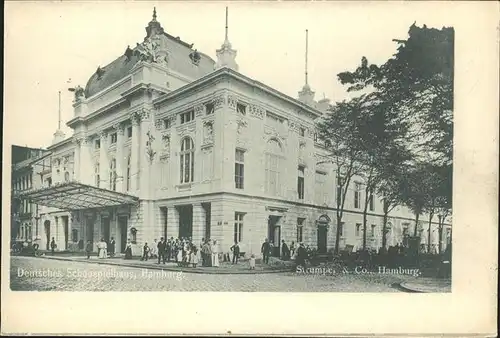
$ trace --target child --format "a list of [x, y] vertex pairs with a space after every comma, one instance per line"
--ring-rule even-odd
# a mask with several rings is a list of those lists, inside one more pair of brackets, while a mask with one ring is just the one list
[[141, 261], [147, 261], [148, 259], [148, 257], [150, 249], [147, 242], [145, 242], [143, 249], [143, 258], [142, 256]]
[[191, 257], [191, 262], [194, 268], [196, 268], [198, 263], [198, 254], [196, 246], [193, 246], [191, 253], [192, 259]]
[[86, 245], [86, 249], [87, 259], [89, 259], [92, 251], [92, 245], [90, 240], [88, 240]]
[[176, 256], [177, 260], [176, 259], [178, 266], [182, 266], [183, 256], [183, 252], [180, 248], [177, 253], [177, 258]]
[[255, 270], [255, 256], [253, 253], [250, 257], [249, 262], [250, 266], [250, 270]]

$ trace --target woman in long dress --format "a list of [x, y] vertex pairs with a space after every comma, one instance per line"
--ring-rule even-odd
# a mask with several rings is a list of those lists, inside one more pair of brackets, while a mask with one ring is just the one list
[[102, 241], [103, 245], [103, 258], [107, 258], [108, 257], [107, 250], [107, 242], [104, 240]]
[[126, 246], [125, 253], [125, 257], [123, 258], [128, 259], [132, 259], [132, 244], [130, 240], [128, 240]]
[[217, 267], [219, 267], [219, 254], [218, 245], [216, 240], [213, 241], [212, 252], [212, 266]]
[[98, 243], [99, 254], [97, 255], [99, 255], [99, 259], [103, 259], [104, 257], [105, 250], [104, 249], [104, 241], [102, 238]]

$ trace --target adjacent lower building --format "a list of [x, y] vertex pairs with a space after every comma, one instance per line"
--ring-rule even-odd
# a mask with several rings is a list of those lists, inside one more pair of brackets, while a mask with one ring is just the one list
[[[236, 53], [228, 39], [227, 28], [224, 44], [216, 51], [217, 61], [195, 49], [189, 44], [165, 32], [157, 20], [155, 12], [147, 27], [145, 41], [134, 48], [127, 47], [122, 55], [108, 65], [97, 69], [84, 88], [75, 87], [74, 116], [67, 124], [74, 132], [68, 139], [59, 129], [54, 135], [54, 143], [46, 149], [50, 152], [50, 168], [40, 165], [39, 186], [23, 194], [23, 198], [38, 204], [43, 245], [47, 246], [53, 236], [60, 250], [80, 250], [86, 240], [96, 244], [99, 239], [115, 238], [118, 252], [123, 252], [128, 239], [132, 242], [134, 254], [139, 254], [143, 245], [161, 237], [190, 238], [197, 244], [204, 238], [216, 239], [224, 252], [237, 240], [245, 253], [259, 253], [262, 242], [267, 238], [279, 249], [281, 240], [301, 242], [325, 252], [334, 247], [336, 232], [335, 210], [336, 200], [335, 167], [324, 163], [326, 152], [316, 140], [314, 122], [329, 106], [329, 100], [314, 101], [314, 94], [307, 83], [296, 99], [240, 73], [236, 61]], [[348, 194], [340, 241], [341, 248], [350, 245], [359, 248], [362, 242], [362, 180], [355, 179]], [[399, 243], [414, 228], [413, 215], [402, 206], [391, 212], [388, 227], [388, 245]], [[378, 249], [382, 244], [382, 208], [380, 199], [372, 198], [368, 213], [367, 246]], [[436, 219], [431, 228], [431, 241], [437, 246], [439, 239]], [[441, 246], [444, 247], [451, 228], [447, 222]], [[426, 238], [427, 222], [421, 222], [422, 239]]]

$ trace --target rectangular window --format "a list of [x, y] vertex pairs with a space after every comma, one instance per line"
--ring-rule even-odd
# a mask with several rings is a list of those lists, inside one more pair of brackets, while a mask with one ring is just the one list
[[239, 212], [235, 212], [234, 232], [234, 241], [240, 243], [242, 240], [243, 223], [244, 213]]
[[344, 224], [346, 223], [342, 222], [341, 221], [340, 227], [339, 234], [341, 237], [344, 236]]
[[195, 115], [194, 110], [191, 110], [180, 114], [180, 123], [183, 124], [194, 120], [195, 119]]
[[299, 131], [299, 135], [302, 137], [306, 136], [305, 135], [305, 128], [300, 128]]
[[132, 127], [128, 127], [127, 130], [127, 137], [130, 138], [132, 137], [132, 133], [133, 129]]
[[244, 187], [244, 151], [242, 150], [236, 149], [235, 154], [235, 187], [238, 189], [243, 189]]
[[280, 157], [276, 155], [267, 153], [266, 156], [266, 163], [265, 178], [266, 186], [265, 184], [266, 193], [277, 196], [281, 190], [280, 183]]
[[374, 201], [373, 194], [371, 194], [369, 200], [369, 209], [370, 211], [374, 211]]
[[170, 118], [165, 118], [163, 121], [164, 129], [169, 129], [171, 126], [171, 122]]
[[322, 205], [326, 203], [326, 177], [327, 177], [326, 173], [318, 171], [316, 171], [315, 182], [315, 202], [320, 205]]
[[237, 112], [243, 115], [246, 115], [246, 110], [247, 106], [245, 104], [241, 103], [237, 103], [237, 107], [236, 107]]
[[297, 232], [296, 237], [297, 243], [299, 243], [303, 241], [303, 227], [305, 220], [305, 218], [298, 218], [297, 221]]
[[298, 199], [303, 200], [304, 198], [304, 189], [305, 191], [304, 185], [304, 181], [305, 167], [303, 166], [299, 166], [298, 169], [298, 179], [297, 183]]
[[95, 140], [95, 149], [100, 149], [101, 144], [100, 143], [100, 139], [96, 139], [98, 140]]
[[209, 103], [205, 103], [205, 107], [206, 115], [209, 115], [214, 113], [214, 104], [210, 102]]
[[116, 144], [117, 142], [117, 133], [112, 133], [110, 136], [111, 145], [112, 144]]
[[354, 208], [359, 209], [360, 207], [360, 197], [361, 184], [359, 183], [355, 183], [354, 200]]
[[358, 223], [356, 223], [355, 234], [356, 237], [359, 237], [360, 236], [361, 228], [362, 224]]
[[371, 227], [371, 237], [375, 237], [376, 225], [372, 224]]

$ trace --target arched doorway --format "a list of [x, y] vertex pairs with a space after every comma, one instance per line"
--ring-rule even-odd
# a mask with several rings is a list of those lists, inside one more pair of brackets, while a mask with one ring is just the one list
[[327, 238], [329, 225], [331, 221], [331, 219], [326, 215], [321, 215], [316, 222], [317, 228], [317, 247], [318, 253], [326, 253], [327, 251]]
[[44, 223], [44, 229], [46, 237], [46, 250], [49, 250], [50, 240], [50, 222], [49, 220], [45, 220]]

